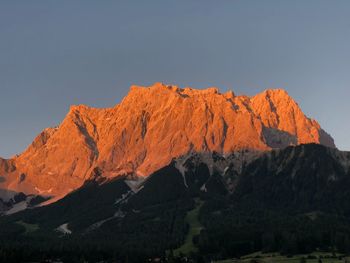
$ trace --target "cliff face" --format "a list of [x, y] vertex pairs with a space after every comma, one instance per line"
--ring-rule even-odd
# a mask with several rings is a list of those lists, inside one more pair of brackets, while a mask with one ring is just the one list
[[45, 129], [21, 155], [10, 160], [0, 160], [0, 187], [22, 192], [52, 195], [63, 195], [81, 186], [84, 181], [94, 176], [102, 175], [110, 178], [130, 173], [146, 176], [170, 162], [172, 158], [192, 152], [215, 151], [225, 153], [245, 149], [259, 150], [263, 151], [293, 145], [307, 143], [318, 143], [335, 148], [333, 139], [323, 131], [317, 122], [306, 117], [293, 99], [284, 90], [268, 90], [253, 97], [236, 96], [231, 92], [222, 94], [215, 88], [200, 90], [188, 88], [182, 89], [157, 83], [150, 87], [132, 86], [128, 95], [116, 107], [105, 109], [98, 109], [85, 106], [73, 106], [59, 127]]

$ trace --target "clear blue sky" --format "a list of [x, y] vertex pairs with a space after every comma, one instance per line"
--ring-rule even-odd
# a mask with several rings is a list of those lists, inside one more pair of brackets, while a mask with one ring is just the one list
[[22, 152], [42, 129], [59, 124], [72, 104], [86, 104], [99, 107], [110, 107], [117, 103], [126, 95], [131, 84], [147, 85], [160, 81], [171, 84], [200, 88], [216, 86], [223, 90], [232, 89], [238, 94], [252, 95], [268, 88], [280, 87], [286, 89], [299, 103], [306, 114], [316, 119], [334, 137], [338, 148], [350, 150], [350, 102], [350, 1], [332, 0], [327, 1], [317, 0], [258, 0], [198, 1], [184, 0], [168, 1], [164, 0], [130, 1], [55, 1], [45, 0], [19, 1], [0, 1], [0, 156], [6, 157]]

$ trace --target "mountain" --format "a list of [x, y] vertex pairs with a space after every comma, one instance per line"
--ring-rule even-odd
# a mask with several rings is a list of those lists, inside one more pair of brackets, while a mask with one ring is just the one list
[[350, 153], [316, 144], [308, 144], [261, 152], [241, 151], [225, 155], [214, 152], [210, 153], [190, 153], [175, 159], [146, 178], [131, 178], [124, 176], [101, 182], [99, 177], [89, 181], [57, 202], [38, 208], [26, 210], [0, 219], [0, 245], [11, 248], [15, 247], [28, 258], [35, 257], [30, 251], [40, 251], [46, 255], [66, 254], [70, 257], [91, 254], [91, 257], [127, 259], [132, 262], [142, 262], [149, 257], [165, 256], [165, 251], [172, 251], [176, 255], [193, 230], [187, 215], [196, 213], [202, 229], [192, 240], [194, 246], [190, 251], [208, 258], [235, 257], [255, 251], [279, 251], [286, 254], [306, 253], [319, 249], [335, 248], [342, 252], [350, 252], [350, 241], [345, 237], [350, 236], [350, 195], [347, 190], [350, 186]]
[[147, 176], [169, 163], [174, 158], [193, 152], [208, 152], [229, 153], [242, 150], [267, 151], [276, 148], [307, 143], [316, 143], [335, 148], [333, 140], [320, 126], [317, 122], [305, 116], [295, 101], [283, 90], [267, 90], [253, 97], [237, 96], [232, 92], [222, 93], [216, 88], [201, 90], [171, 86], [157, 83], [149, 87], [132, 86], [127, 96], [115, 107], [104, 109], [92, 108], [84, 105], [72, 106], [66, 117], [58, 127], [45, 129], [23, 153], [9, 160], [0, 159], [1, 188], [20, 193], [61, 197], [83, 185], [85, 181], [98, 177], [113, 178], [126, 175], [139, 176]]
[[341, 152], [337, 150], [314, 144], [308, 144], [269, 152], [252, 161], [241, 173], [235, 190], [228, 199], [223, 198], [209, 201], [201, 212], [202, 221], [206, 231], [202, 233], [202, 251], [220, 251], [228, 257], [240, 255], [254, 251], [263, 251], [267, 252], [276, 251], [289, 255], [308, 253], [318, 250], [327, 251], [334, 249], [339, 252], [348, 254], [350, 250], [350, 195], [348, 189], [350, 185], [350, 152]]
[[314, 211], [330, 213], [341, 213], [343, 216], [350, 217], [350, 195], [347, 188], [350, 184], [350, 152], [344, 152], [314, 144], [308, 144], [297, 147], [289, 147], [283, 150], [273, 151], [264, 155], [260, 158], [253, 161], [244, 171], [245, 175], [241, 178], [239, 186], [235, 190], [235, 199], [243, 206], [248, 204], [260, 207], [286, 212], [298, 213]]

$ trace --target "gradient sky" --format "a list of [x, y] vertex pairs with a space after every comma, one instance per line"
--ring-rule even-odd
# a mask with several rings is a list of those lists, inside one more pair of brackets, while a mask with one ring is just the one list
[[267, 88], [284, 88], [294, 97], [307, 115], [319, 121], [322, 127], [332, 135], [339, 149], [350, 150], [349, 122], [350, 106], [350, 1], [332, 0], [295, 0], [257, 1], [245, 0], [195, 1], [185, 0], [168, 1], [164, 0], [130, 1], [52, 1], [48, 0], [16, 1], [0, 1], [0, 156], [7, 157], [23, 151], [40, 131], [46, 127], [58, 125], [63, 119], [71, 104], [85, 104], [98, 107], [110, 107], [117, 103], [126, 95], [131, 84], [147, 85], [157, 82], [202, 88], [215, 85], [223, 91], [231, 89], [237, 94], [253, 95]]

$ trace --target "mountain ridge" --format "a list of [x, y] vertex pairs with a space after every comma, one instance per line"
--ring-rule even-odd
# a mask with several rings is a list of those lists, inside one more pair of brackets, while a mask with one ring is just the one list
[[31, 145], [21, 154], [10, 160], [0, 160], [0, 175], [4, 178], [1, 187], [19, 192], [58, 196], [62, 196], [79, 187], [87, 180], [94, 176], [97, 167], [104, 177], [111, 178], [127, 174], [135, 174], [139, 176], [146, 176], [169, 163], [173, 158], [192, 152], [214, 152], [229, 153], [245, 149], [250, 150], [266, 151], [276, 148], [283, 148], [287, 146], [308, 143], [319, 143], [331, 147], [335, 147], [333, 139], [324, 131], [316, 121], [306, 117], [296, 102], [282, 89], [264, 91], [255, 96], [237, 96], [231, 91], [222, 94], [217, 87], [200, 90], [156, 83], [150, 87], [132, 86], [127, 96], [118, 104], [110, 108], [100, 109], [82, 105], [72, 106], [61, 124], [55, 128], [47, 128], [36, 137]]
[[[256, 156], [252, 156], [251, 152], [243, 151], [225, 155], [218, 153], [192, 153], [175, 159], [143, 180], [131, 180], [126, 177], [113, 178], [101, 184], [95, 180], [87, 181], [84, 185], [53, 204], [34, 209], [30, 209], [0, 218], [1, 242], [24, 249], [41, 249], [61, 251], [62, 247], [75, 252], [77, 248], [91, 250], [97, 247], [107, 252], [116, 250], [121, 253], [138, 253], [141, 259], [167, 255], [166, 251], [175, 250], [183, 245], [190, 230], [185, 217], [198, 207], [197, 215], [203, 228], [192, 242], [193, 246], [185, 255], [197, 252], [204, 255], [220, 255], [226, 259], [258, 251], [268, 250], [295, 254], [315, 251], [321, 247], [326, 249], [336, 246], [340, 253], [349, 251], [350, 246], [344, 246], [344, 236], [350, 233], [348, 217], [350, 213], [348, 188], [350, 184], [349, 176], [350, 153], [316, 144], [303, 144], [264, 152], [256, 152]], [[36, 226], [36, 230], [28, 234], [26, 226]], [[134, 262], [142, 262], [136, 258]], [[267, 233], [270, 238], [266, 240]]]

